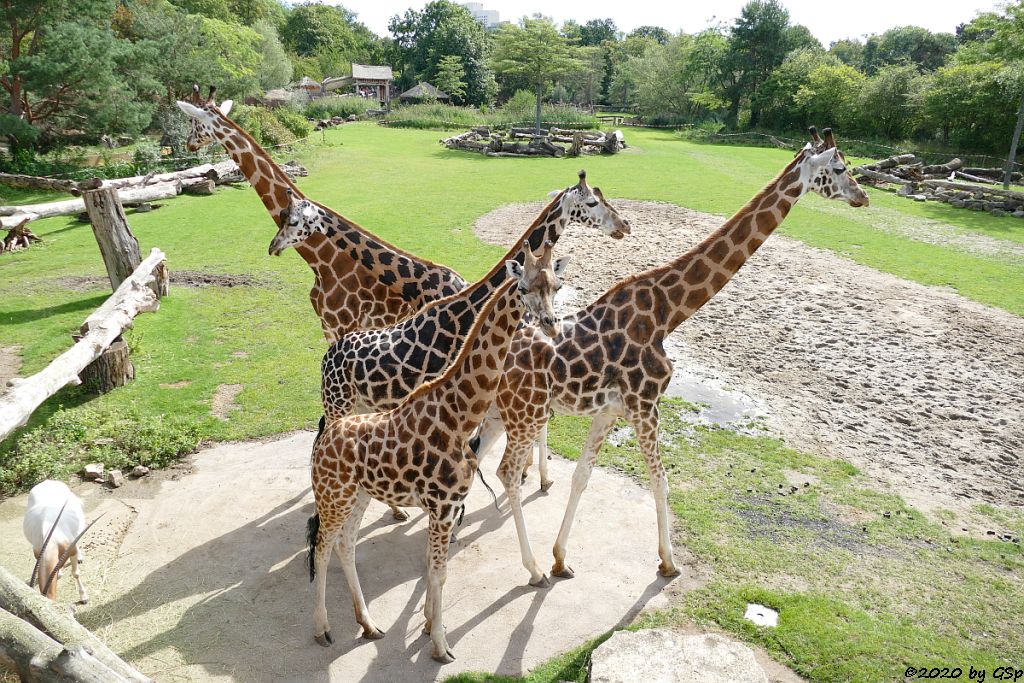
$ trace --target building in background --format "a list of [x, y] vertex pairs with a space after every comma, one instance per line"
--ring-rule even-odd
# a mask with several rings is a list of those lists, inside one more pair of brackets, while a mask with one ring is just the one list
[[488, 29], [492, 29], [498, 27], [499, 23], [499, 15], [498, 11], [485, 9], [482, 3], [471, 2], [460, 4], [468, 10], [469, 10], [475, 19]]

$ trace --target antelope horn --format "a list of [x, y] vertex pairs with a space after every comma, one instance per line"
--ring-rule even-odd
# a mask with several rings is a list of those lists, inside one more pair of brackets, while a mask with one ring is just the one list
[[29, 587], [34, 587], [39, 566], [39, 564], [55, 530], [62, 514], [69, 500], [65, 500], [54, 521], [45, 537], [35, 562], [29, 582]]
[[92, 526], [103, 517], [105, 513], [102, 513], [86, 526], [67, 547], [48, 577], [45, 586], [41, 589], [44, 594], [47, 592], [54, 578], [70, 557], [71, 552], [75, 547], [77, 543]]

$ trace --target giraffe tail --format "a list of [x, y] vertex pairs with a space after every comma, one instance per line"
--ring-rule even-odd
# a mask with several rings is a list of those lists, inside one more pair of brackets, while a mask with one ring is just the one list
[[314, 581], [316, 572], [315, 565], [315, 554], [320, 524], [320, 518], [318, 513], [314, 513], [307, 521], [307, 538], [308, 552], [306, 560], [310, 578], [310, 582]]

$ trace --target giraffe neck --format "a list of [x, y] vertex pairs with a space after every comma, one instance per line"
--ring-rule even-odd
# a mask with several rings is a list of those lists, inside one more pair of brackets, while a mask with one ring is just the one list
[[444, 375], [420, 387], [407, 400], [411, 401], [418, 396], [439, 406], [440, 412], [461, 433], [467, 435], [482, 422], [495, 396], [510, 343], [523, 315], [521, 300], [513, 281], [507, 281], [494, 295], [479, 315], [460, 352]]
[[214, 135], [238, 166], [240, 171], [255, 190], [277, 226], [280, 227], [282, 220], [281, 212], [289, 205], [288, 190], [292, 190], [296, 199], [304, 196], [280, 167], [270, 156], [250, 135], [224, 116], [219, 116], [213, 127]]
[[807, 191], [808, 185], [798, 158], [789, 164], [782, 172], [724, 224], [700, 243], [673, 261], [635, 276], [621, 283], [604, 295], [600, 301], [621, 305], [635, 305], [638, 309], [653, 310], [652, 318], [641, 317], [649, 323], [653, 319], [651, 332], [667, 334], [692, 315], [721, 290], [746, 261], [781, 223], [797, 200]]

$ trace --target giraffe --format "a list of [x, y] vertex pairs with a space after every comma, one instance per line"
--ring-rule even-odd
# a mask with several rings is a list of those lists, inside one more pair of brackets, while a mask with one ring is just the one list
[[[315, 273], [315, 281], [309, 297], [329, 342], [335, 342], [343, 333], [365, 326], [394, 324], [417, 310], [429, 301], [456, 293], [466, 286], [466, 281], [453, 270], [416, 256], [388, 243], [332, 210], [314, 202], [310, 202], [329, 225], [324, 232], [314, 232], [294, 247]], [[283, 214], [295, 197], [303, 198], [302, 193], [259, 144], [227, 116], [232, 106], [231, 100], [225, 100], [218, 108], [214, 100], [215, 88], [211, 85], [209, 98], [203, 103], [198, 87], [194, 85], [191, 102], [178, 101], [178, 106], [191, 118], [191, 128], [187, 145], [192, 152], [215, 141], [222, 145], [254, 188], [279, 229], [283, 223]]]
[[667, 497], [668, 485], [658, 446], [658, 401], [672, 378], [673, 365], [663, 349], [664, 338], [716, 294], [783, 220], [793, 205], [807, 190], [857, 207], [868, 205], [869, 199], [848, 170], [829, 128], [821, 139], [812, 128], [812, 140], [765, 188], [701, 243], [665, 264], [621, 281], [587, 307], [562, 320], [558, 335], [550, 339], [529, 325], [512, 343], [494, 406], [484, 426], [475, 452], [483, 453], [505, 429], [508, 442], [497, 472], [506, 490], [518, 534], [523, 565], [531, 574], [531, 586], [549, 585], [532, 552], [521, 505], [519, 474], [533, 443], [553, 412], [593, 417], [592, 423], [572, 479], [570, 498], [553, 549], [552, 575], [570, 579], [574, 573], [565, 563], [566, 547], [579, 500], [587, 484], [599, 450], [616, 419], [623, 416], [632, 426], [647, 467], [656, 504], [661, 575], [679, 574], [672, 553]]
[[326, 608], [326, 573], [331, 551], [335, 546], [350, 589], [357, 622], [363, 627], [363, 637], [374, 639], [384, 635], [368, 613], [355, 565], [355, 546], [361, 520], [371, 497], [392, 505], [419, 506], [428, 514], [427, 592], [424, 607], [425, 629], [432, 641], [432, 658], [445, 664], [454, 660], [442, 623], [442, 591], [446, 579], [449, 539], [477, 471], [478, 460], [466, 443], [486, 415], [498, 385], [510, 341], [524, 313], [523, 295], [519, 290], [537, 276], [552, 281], [551, 249], [546, 249], [537, 262], [529, 251], [524, 265], [507, 260], [509, 280], [502, 284], [482, 309], [455, 361], [441, 376], [420, 386], [395, 408], [388, 411], [321, 420], [319, 432], [313, 446], [311, 475], [316, 511], [307, 524], [309, 579], [315, 582], [314, 618], [316, 642], [325, 647], [333, 643]]

